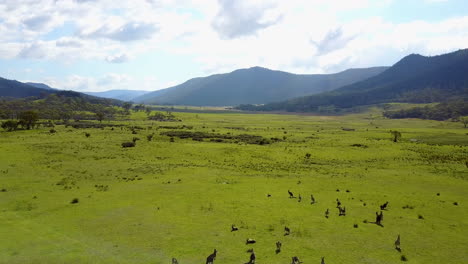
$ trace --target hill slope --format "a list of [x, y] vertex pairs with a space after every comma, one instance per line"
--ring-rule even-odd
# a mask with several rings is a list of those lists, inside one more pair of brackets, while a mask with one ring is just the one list
[[53, 90], [49, 89], [40, 88], [13, 80], [4, 79], [0, 77], [0, 97], [9, 97], [18, 98], [34, 96], [38, 96], [50, 94], [55, 92]]
[[254, 68], [236, 70], [230, 73], [212, 75], [207, 77], [195, 78], [176, 86], [162, 90], [157, 91], [135, 98], [135, 102], [153, 104], [168, 104], [183, 105], [206, 106], [225, 106], [243, 104], [260, 104], [306, 95], [332, 90], [342, 86], [366, 79], [382, 72], [388, 67], [378, 67], [362, 69], [352, 69], [334, 74], [325, 74], [303, 75], [295, 74], [279, 71], [275, 71], [259, 67], [253, 67]]
[[302, 97], [258, 107], [246, 106], [240, 109], [271, 110], [304, 111], [318, 111], [321, 107], [330, 106], [341, 108], [347, 108], [356, 106], [390, 102], [406, 102], [421, 103], [440, 102], [459, 97], [468, 97], [468, 48], [451, 53], [432, 57], [427, 57], [413, 54], [404, 58], [387, 70], [378, 75], [362, 81], [342, 87], [333, 91], [310, 96]]
[[115, 99], [102, 98], [85, 94], [80, 92], [60, 90], [52, 88], [44, 84], [38, 83], [25, 83], [19, 82], [15, 80], [11, 80], [5, 79], [0, 77], [0, 98], [6, 98], [10, 99], [19, 98], [29, 98], [32, 100], [39, 98], [45, 98], [50, 95], [54, 94], [61, 97], [70, 98], [81, 98], [83, 103], [99, 104], [108, 105], [119, 105], [123, 102]]
[[132, 101], [133, 99], [148, 93], [151, 91], [135, 90], [107, 90], [109, 91], [97, 92], [86, 92], [86, 94], [100, 97], [107, 98], [115, 99], [125, 101]]
[[25, 84], [38, 88], [40, 88], [50, 90], [57, 90], [59, 89], [53, 88], [47, 85], [42, 83], [26, 82]]

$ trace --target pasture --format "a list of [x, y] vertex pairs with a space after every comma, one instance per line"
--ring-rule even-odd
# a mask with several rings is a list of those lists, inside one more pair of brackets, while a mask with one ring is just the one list
[[[183, 122], [158, 122], [146, 120], [146, 113], [132, 113], [131, 120], [103, 121], [104, 128], [76, 128], [57, 125], [53, 134], [49, 128], [0, 133], [0, 263], [170, 263], [174, 256], [180, 264], [205, 263], [207, 256], [217, 249], [216, 263], [247, 263], [250, 255], [247, 250], [254, 248], [257, 263], [281, 264], [291, 263], [291, 257], [296, 256], [304, 263], [319, 263], [323, 256], [327, 264], [364, 263], [375, 264], [400, 263], [403, 254], [409, 263], [468, 263], [468, 131], [459, 123], [417, 120], [388, 120], [377, 115], [361, 114], [341, 116], [315, 116], [225, 113], [174, 113]], [[385, 201], [389, 201], [381, 226], [374, 224], [376, 214]], [[396, 143], [392, 142], [390, 130], [401, 131], [402, 139]], [[336, 198], [346, 207], [346, 216], [338, 216]], [[131, 141], [135, 137], [139, 138], [135, 147], [122, 148], [121, 143]], [[394, 249], [394, 241], [401, 234], [401, 253]], [[282, 242], [281, 252], [275, 253], [277, 240]], [[255, 239], [257, 243], [245, 245], [248, 238]], [[286, 226], [292, 231], [286, 237], [284, 230]], [[232, 223], [240, 230], [230, 232]], [[294, 194], [295, 198], [289, 198], [288, 189]], [[154, 133], [151, 142], [146, 137]], [[311, 204], [311, 194], [317, 202]]]

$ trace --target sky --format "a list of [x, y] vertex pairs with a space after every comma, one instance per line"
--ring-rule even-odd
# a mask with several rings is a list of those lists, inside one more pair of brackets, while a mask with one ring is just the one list
[[468, 0], [180, 0], [0, 0], [0, 77], [22, 81], [42, 82], [56, 88], [80, 91], [103, 91], [113, 89], [148, 90], [152, 91], [179, 84], [191, 78], [232, 71], [236, 69], [257, 66], [300, 74], [335, 73], [346, 69], [379, 66], [391, 66], [404, 56], [414, 53], [430, 56], [468, 48]]

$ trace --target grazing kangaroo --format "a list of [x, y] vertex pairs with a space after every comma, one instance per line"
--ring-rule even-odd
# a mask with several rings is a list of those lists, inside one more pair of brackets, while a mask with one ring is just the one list
[[256, 257], [254, 252], [252, 249], [252, 253], [251, 253], [249, 262], [245, 263], [248, 264], [255, 264], [255, 261]]
[[338, 198], [336, 200], [337, 204], [337, 208], [339, 208], [341, 204], [341, 203]]
[[401, 252], [400, 243], [400, 236], [399, 234], [394, 244], [395, 245], [395, 249], [400, 252]]
[[342, 207], [338, 207], [339, 211], [339, 216], [346, 216], [346, 211], [345, 207], [341, 208]]
[[329, 218], [329, 210], [327, 207], [327, 210], [325, 212], [325, 217], [328, 218]]
[[207, 257], [206, 264], [213, 264], [215, 259], [216, 259], [217, 250], [215, 249], [214, 248], [214, 252]]
[[254, 239], [249, 238], [246, 240], [246, 244], [252, 244], [256, 243], [256, 240]]
[[238, 231], [238, 227], [236, 227], [233, 223], [231, 227], [231, 232], [236, 231]]
[[388, 201], [382, 205], [380, 205], [380, 209], [382, 210], [386, 210], [386, 208], [388, 205]]
[[299, 257], [296, 256], [292, 257], [292, 261], [291, 264], [298, 264], [303, 263], [297, 258]]
[[325, 264], [324, 257], [322, 257], [321, 260], [321, 264]]
[[178, 264], [178, 262], [176, 258], [172, 258], [172, 264]]
[[275, 253], [277, 254], [281, 252], [282, 243], [279, 241], [277, 241], [276, 244], [276, 248]]
[[289, 197], [290, 198], [294, 198], [294, 197], [293, 193], [289, 190], [288, 189]]
[[289, 228], [285, 226], [284, 230], [285, 232], [284, 236], [290, 235], [290, 229]]

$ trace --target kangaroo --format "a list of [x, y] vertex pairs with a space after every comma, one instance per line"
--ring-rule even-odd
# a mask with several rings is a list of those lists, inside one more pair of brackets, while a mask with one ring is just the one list
[[341, 205], [341, 203], [338, 198], [336, 200], [337, 204], [337, 208], [339, 208]]
[[281, 248], [282, 244], [280, 241], [277, 241], [276, 244], [276, 248], [275, 253], [277, 254], [281, 252]]
[[238, 231], [238, 227], [236, 227], [233, 223], [231, 227], [231, 232]]
[[380, 209], [382, 210], [386, 210], [386, 209], [388, 205], [388, 201], [382, 205], [380, 205]]
[[346, 211], [345, 207], [341, 208], [342, 207], [338, 207], [339, 211], [339, 216], [346, 216]]
[[400, 236], [399, 234], [394, 244], [395, 245], [395, 249], [400, 252], [401, 252], [400, 243]]
[[288, 189], [289, 197], [290, 198], [294, 198], [294, 197], [293, 193], [289, 190]]
[[284, 228], [285, 233], [284, 236], [290, 235], [290, 229], [287, 227]]
[[252, 244], [256, 243], [256, 240], [254, 239], [248, 238], [246, 241], [246, 246], [248, 244]]
[[251, 253], [249, 262], [245, 263], [248, 264], [255, 264], [255, 261], [256, 257], [254, 252], [252, 249], [252, 253]]
[[214, 252], [207, 257], [206, 264], [213, 264], [215, 259], [216, 259], [217, 250], [215, 249], [214, 248]]
[[291, 264], [298, 264], [303, 263], [297, 258], [299, 257], [296, 256], [292, 257], [292, 261]]

